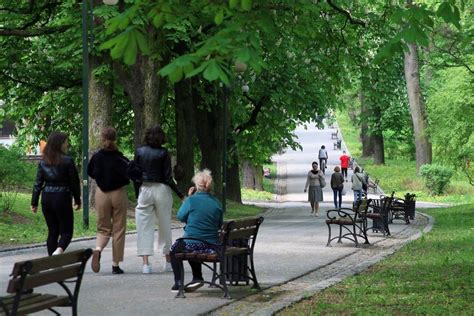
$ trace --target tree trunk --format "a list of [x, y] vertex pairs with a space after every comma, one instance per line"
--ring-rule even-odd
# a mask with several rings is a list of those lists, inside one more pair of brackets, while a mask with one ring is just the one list
[[[112, 104], [113, 88], [111, 85], [102, 83], [101, 81], [93, 75], [94, 68], [95, 69], [106, 62], [104, 58], [90, 55], [89, 60], [90, 65], [89, 76], [89, 94], [88, 98], [89, 124], [89, 158], [101, 147], [101, 133], [104, 128], [112, 125], [112, 116], [113, 108]], [[91, 208], [95, 208], [95, 194], [97, 186], [95, 181], [89, 181], [89, 204]]]
[[367, 120], [370, 115], [367, 103], [362, 90], [359, 93], [359, 98], [361, 106], [361, 116], [360, 133], [360, 137], [362, 144], [362, 157], [371, 157], [374, 152], [374, 140], [369, 131], [368, 127]]
[[409, 51], [405, 53], [404, 61], [405, 65], [405, 75], [407, 87], [409, 103], [410, 107], [413, 124], [416, 150], [416, 167], [418, 172], [421, 165], [431, 163], [432, 159], [432, 148], [427, 129], [428, 127], [426, 117], [426, 113], [420, 85], [420, 80], [417, 47], [415, 44], [408, 44]]
[[381, 165], [385, 163], [384, 156], [384, 141], [382, 133], [378, 133], [372, 136], [373, 142], [373, 154], [374, 164], [377, 165]]
[[263, 166], [259, 164], [260, 165], [255, 165], [255, 190], [262, 191], [263, 191]]
[[236, 157], [233, 157], [232, 161], [227, 169], [227, 198], [238, 203], [242, 203], [241, 191], [240, 174], [240, 170], [238, 161]]
[[175, 100], [175, 114], [176, 136], [177, 164], [182, 172], [181, 176], [175, 174], [179, 189], [186, 193], [191, 181], [194, 174], [194, 163], [195, 125], [195, 118], [193, 105], [191, 80], [182, 80], [174, 84]]
[[255, 189], [255, 169], [253, 165], [250, 161], [246, 160], [245, 159], [242, 163], [241, 170], [242, 168], [243, 187], [249, 189]]
[[201, 153], [201, 158], [200, 169], [207, 168], [212, 172], [214, 181], [214, 192], [218, 197], [222, 199], [222, 191], [223, 185], [222, 180], [223, 142], [223, 107], [214, 100], [221, 100], [220, 93], [216, 92], [214, 88], [211, 84], [207, 84], [206, 89], [208, 93], [214, 93], [218, 96], [209, 104], [202, 104], [201, 91], [200, 91], [193, 87], [193, 103], [196, 115], [196, 122], [199, 122], [199, 127], [196, 126], [196, 133]]

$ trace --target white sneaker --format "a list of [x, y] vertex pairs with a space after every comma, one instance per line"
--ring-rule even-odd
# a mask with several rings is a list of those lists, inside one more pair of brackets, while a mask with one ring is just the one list
[[145, 274], [150, 274], [152, 273], [152, 269], [150, 264], [146, 265], [143, 265], [143, 268], [142, 273]]
[[163, 272], [170, 272], [174, 271], [172, 269], [171, 263], [167, 262], [165, 262], [163, 266]]

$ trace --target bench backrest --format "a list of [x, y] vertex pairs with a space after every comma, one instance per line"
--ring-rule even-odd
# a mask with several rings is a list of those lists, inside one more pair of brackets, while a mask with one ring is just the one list
[[231, 246], [237, 243], [240, 245], [235, 245], [241, 247], [242, 245], [241, 241], [245, 241], [244, 243], [251, 249], [253, 249], [255, 243], [259, 228], [264, 219], [261, 217], [256, 218], [247, 218], [236, 220], [234, 220], [224, 223], [222, 231], [222, 240], [223, 244], [227, 246]]
[[86, 262], [92, 254], [92, 249], [82, 249], [53, 256], [19, 262], [15, 263], [11, 274], [12, 278], [9, 282], [7, 290], [8, 293], [14, 293], [18, 291], [23, 291], [35, 288], [44, 285], [62, 281], [77, 277], [82, 277]]

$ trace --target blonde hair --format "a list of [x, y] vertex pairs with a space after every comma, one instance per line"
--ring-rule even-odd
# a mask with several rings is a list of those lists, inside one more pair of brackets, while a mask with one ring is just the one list
[[193, 176], [192, 181], [195, 184], [197, 191], [204, 191], [209, 192], [211, 189], [213, 180], [211, 175], [211, 171], [208, 169], [202, 169], [204, 170], [198, 172]]

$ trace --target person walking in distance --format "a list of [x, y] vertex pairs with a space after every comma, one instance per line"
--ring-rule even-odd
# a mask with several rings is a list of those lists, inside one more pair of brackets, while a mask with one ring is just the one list
[[324, 145], [322, 145], [320, 149], [318, 154], [320, 170], [324, 173], [325, 173], [325, 169], [327, 168], [327, 164], [328, 154], [326, 150]]
[[92, 270], [96, 273], [100, 271], [100, 265], [101, 253], [108, 243], [111, 236], [112, 238], [112, 274], [122, 274], [125, 272], [119, 267], [119, 263], [123, 261], [124, 253], [128, 199], [126, 187], [130, 183], [126, 173], [128, 160], [118, 149], [116, 143], [116, 130], [110, 126], [101, 131], [102, 148], [92, 156], [88, 166], [88, 175], [95, 180], [98, 186], [95, 193], [95, 206], [97, 217], [97, 227], [96, 248], [93, 253], [91, 264]]
[[363, 182], [364, 183], [365, 183], [365, 179], [363, 174], [360, 172], [360, 168], [359, 167], [355, 167], [354, 172], [351, 179], [352, 183], [352, 189], [354, 192], [354, 201], [356, 201], [362, 199]]
[[136, 211], [137, 239], [137, 248], [138, 256], [142, 257], [143, 265], [142, 273], [147, 274], [153, 272], [148, 258], [154, 254], [154, 230], [156, 218], [158, 216], [158, 247], [165, 256], [166, 260], [163, 267], [163, 271], [168, 272], [172, 271], [169, 254], [171, 245], [171, 211], [173, 201], [171, 191], [172, 189], [182, 200], [184, 196], [177, 187], [172, 177], [171, 159], [167, 149], [162, 146], [166, 141], [164, 132], [158, 124], [146, 130], [144, 144], [135, 151], [135, 163], [142, 169], [142, 183], [139, 189]]
[[344, 179], [341, 173], [340, 174], [340, 170], [339, 166], [334, 167], [334, 172], [331, 177], [331, 187], [333, 191], [333, 195], [335, 208], [341, 208], [342, 200], [342, 192], [344, 188]]
[[72, 198], [74, 199], [75, 209], [77, 210], [81, 207], [80, 192], [80, 183], [77, 170], [73, 159], [66, 154], [68, 150], [68, 140], [66, 134], [59, 132], [53, 132], [48, 138], [46, 145], [43, 151], [43, 157], [38, 166], [32, 196], [31, 205], [31, 209], [33, 213], [37, 212], [39, 198], [41, 193], [41, 201], [42, 211], [48, 228], [47, 249], [49, 256], [61, 254], [65, 251], [72, 239], [74, 223], [73, 215]]
[[311, 207], [311, 214], [314, 214], [315, 216], [319, 216], [319, 202], [323, 201], [323, 194], [322, 189], [325, 185], [324, 175], [318, 168], [318, 163], [313, 161], [312, 165], [312, 169], [308, 172], [304, 192], [308, 192], [307, 191], [309, 185], [308, 197]]
[[343, 152], [339, 159], [340, 159], [341, 163], [341, 168], [342, 174], [345, 179], [346, 183], [348, 181], [347, 178], [348, 177], [347, 172], [349, 165], [350, 160], [351, 158], [346, 153], [346, 151], [343, 151]]

